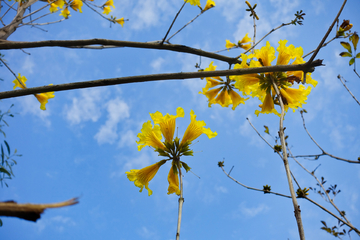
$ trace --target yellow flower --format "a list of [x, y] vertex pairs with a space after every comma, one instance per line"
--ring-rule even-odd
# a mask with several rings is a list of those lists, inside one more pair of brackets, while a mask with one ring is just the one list
[[228, 40], [226, 40], [226, 45], [224, 46], [228, 49], [235, 47], [237, 47], [237, 45], [236, 44], [231, 42]]
[[[54, 96], [54, 92], [47, 92], [45, 93], [35, 94], [35, 96], [40, 103], [41, 103], [40, 108], [42, 110], [46, 110], [46, 104], [48, 103], [48, 99], [56, 97]], [[53, 84], [48, 84], [51, 85]]]
[[127, 176], [129, 180], [134, 182], [135, 186], [140, 188], [140, 192], [142, 192], [144, 185], [147, 190], [148, 190], [148, 193], [149, 197], [152, 193], [152, 190], [148, 187], [149, 183], [153, 178], [155, 176], [161, 165], [163, 165], [166, 161], [164, 161], [164, 160], [139, 170], [135, 169], [130, 170], [130, 172], [126, 172]]
[[111, 10], [110, 6], [106, 6], [102, 9], [104, 9], [103, 14], [104, 14], [108, 15], [111, 11]]
[[[21, 76], [20, 72], [19, 74], [18, 72], [18, 79], [13, 80], [14, 85], [15, 84], [13, 88], [14, 89], [16, 89], [16, 87], [22, 88], [22, 89], [26, 88], [26, 84], [25, 83], [27, 80], [25, 76]], [[20, 83], [19, 81], [20, 79]]]
[[115, 8], [113, 1], [114, 0], [109, 0], [103, 5], [108, 6], [113, 6], [111, 7]]
[[[307, 98], [311, 90], [311, 87], [306, 88], [301, 84], [297, 89], [292, 87], [296, 84], [304, 83], [303, 71], [288, 71], [286, 72], [280, 72], [256, 74], [249, 74], [229, 77], [236, 80], [235, 87], [245, 95], [250, 95], [253, 97], [258, 97], [262, 104], [259, 105], [262, 111], [256, 110], [255, 112], [256, 116], [260, 113], [273, 113], [280, 116], [274, 106], [279, 104], [278, 98], [281, 97], [286, 111], [290, 108], [294, 110], [302, 106]], [[246, 55], [241, 55], [242, 63], [240, 64], [236, 64], [235, 69], [244, 68], [266, 66], [271, 66], [272, 61], [276, 60], [275, 50], [268, 41], [266, 45], [259, 50], [255, 50], [254, 54], [250, 54], [249, 58], [256, 58], [258, 61], [251, 60], [249, 65], [247, 64], [248, 58]], [[286, 47], [287, 40], [279, 40], [279, 47], [276, 49], [278, 53], [276, 65], [299, 64], [305, 63], [301, 56], [303, 55], [302, 47], [296, 48], [292, 45]], [[306, 78], [306, 83], [316, 86], [317, 82], [311, 78], [311, 73], [307, 73]], [[277, 95], [272, 82], [274, 81], [280, 93], [280, 96]], [[289, 62], [293, 59], [292, 63]]]
[[211, 8], [216, 6], [214, 1], [212, 0], [207, 0], [207, 2], [203, 10], [201, 11], [204, 12]]
[[[174, 193], [178, 195], [180, 195], [179, 183], [179, 179], [178, 175], [177, 168], [175, 165], [171, 165], [173, 166], [171, 167], [168, 176], [168, 181], [169, 185], [168, 190], [168, 195]], [[174, 161], [173, 162], [174, 164]]]
[[206, 123], [204, 121], [200, 121], [196, 120], [196, 115], [195, 115], [193, 110], [192, 109], [190, 113], [191, 117], [191, 121], [185, 132], [182, 140], [180, 144], [180, 146], [181, 146], [187, 143], [188, 144], [189, 144], [194, 140], [200, 136], [202, 134], [206, 134], [208, 137], [210, 139], [218, 135], [216, 134], [218, 133], [210, 131], [210, 128], [204, 128], [205, 125], [206, 127]]
[[[137, 141], [139, 151], [145, 146], [152, 146], [159, 155], [168, 158], [138, 171], [134, 169], [129, 172], [126, 172], [130, 181], [134, 181], [136, 187], [140, 187], [140, 193], [144, 186], [149, 192], [149, 196], [153, 193], [148, 187], [149, 181], [154, 177], [161, 165], [162, 165], [167, 161], [172, 160], [172, 166], [169, 173], [168, 178], [169, 185], [168, 190], [168, 194], [174, 193], [178, 195], [180, 194], [178, 174], [179, 166], [184, 168], [188, 172], [190, 169], [185, 162], [180, 161], [180, 156], [190, 156], [194, 153], [189, 147], [193, 140], [194, 140], [202, 134], [206, 134], [210, 138], [216, 137], [217, 133], [212, 131], [208, 128], [203, 127], [206, 125], [204, 121], [197, 121], [193, 110], [191, 110], [191, 121], [184, 134], [182, 141], [176, 136], [174, 140], [174, 134], [176, 126], [176, 118], [180, 117], [184, 117], [184, 110], [178, 106], [176, 115], [172, 115], [168, 114], [164, 115], [161, 112], [149, 113], [154, 123], [154, 127], [150, 120], [144, 123], [141, 131], [138, 135], [139, 141]], [[162, 143], [162, 136], [164, 136], [164, 140]]]
[[62, 10], [60, 16], [62, 16], [67, 19], [67, 18], [72, 15], [70, 15], [70, 10], [69, 12], [68, 7], [66, 7], [66, 8]]
[[228, 49], [236, 47], [239, 47], [244, 49], [247, 50], [251, 48], [251, 43], [250, 44], [246, 44], [244, 43], [251, 42], [251, 37], [250, 39], [248, 36], [248, 32], [241, 41], [238, 41], [238, 44], [232, 43], [228, 40], [226, 40], [226, 45], [224, 46]]
[[125, 21], [123, 16], [122, 18], [118, 19], [115, 19], [115, 23], [116, 22], [122, 26], [123, 27]]
[[70, 5], [72, 9], [76, 11], [79, 10], [80, 13], [82, 13], [82, 9], [81, 8], [83, 4], [82, 0], [73, 0]]
[[252, 41], [250, 37], [248, 37], [248, 33], [247, 33], [242, 40], [238, 42], [238, 46], [246, 50], [248, 50], [251, 46], [251, 44], [243, 44], [249, 42], [251, 42]]
[[[244, 104], [247, 99], [242, 98], [239, 94], [234, 91], [234, 81], [228, 78], [227, 81], [225, 81], [219, 77], [206, 77], [207, 85], [198, 94], [204, 94], [208, 99], [209, 104], [208, 105], [210, 108], [212, 104], [218, 104], [223, 107], [227, 107], [232, 104], [233, 111], [240, 103]], [[208, 68], [203, 71], [215, 71], [217, 66], [213, 66], [213, 62], [211, 62]], [[214, 88], [210, 90], [210, 88]]]
[[200, 6], [200, 0], [185, 0], [183, 1], [188, 2], [192, 5], [201, 7]]

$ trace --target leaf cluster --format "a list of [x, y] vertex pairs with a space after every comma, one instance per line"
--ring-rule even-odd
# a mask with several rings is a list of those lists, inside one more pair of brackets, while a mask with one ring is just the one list
[[[341, 41], [340, 44], [348, 51], [344, 52], [340, 52], [342, 53], [338, 54], [342, 57], [350, 57], [349, 66], [350, 66], [355, 63], [355, 59], [358, 58], [360, 58], [360, 53], [357, 53], [356, 55], [357, 46], [359, 39], [359, 37], [357, 33], [355, 32], [354, 34], [349, 37], [350, 43]], [[353, 53], [352, 49], [351, 44], [353, 45], [354, 51]]]
[[[327, 194], [332, 194], [333, 196], [331, 200], [331, 201], [342, 191], [339, 189], [337, 189], [337, 184], [333, 185], [329, 185], [331, 186], [327, 188], [326, 191]], [[325, 177], [321, 177], [321, 184], [317, 183], [316, 185], [321, 188], [318, 190], [315, 188], [309, 187], [310, 190], [312, 190], [317, 193], [321, 196], [327, 201], [324, 197], [325, 196], [325, 192], [323, 191], [321, 186], [322, 184], [323, 187], [324, 185], [327, 181], [323, 178]], [[344, 214], [345, 216], [345, 211]]]
[[321, 227], [321, 229], [329, 233], [335, 237], [340, 238], [341, 240], [340, 236], [344, 236], [347, 232], [349, 234], [352, 230], [351, 228], [348, 232], [344, 229], [341, 230], [340, 228], [345, 224], [338, 221], [338, 226], [328, 227], [325, 221], [321, 221], [321, 223], [325, 226]]
[[[17, 149], [15, 149], [13, 153], [11, 153], [11, 149], [9, 144], [4, 138], [3, 142], [0, 143], [1, 155], [0, 176], [0, 181], [3, 186], [3, 182], [8, 188], [8, 184], [3, 180], [7, 179], [11, 179], [14, 175], [12, 167], [17, 164], [16, 160], [12, 159], [15, 157], [20, 157], [21, 155], [17, 153]], [[13, 105], [11, 105], [9, 109], [5, 112], [0, 111], [0, 131], [4, 137], [5, 139], [6, 135], [2, 128], [5, 126], [10, 126], [4, 118], [7, 117], [14, 117], [14, 115], [10, 113], [10, 110]]]

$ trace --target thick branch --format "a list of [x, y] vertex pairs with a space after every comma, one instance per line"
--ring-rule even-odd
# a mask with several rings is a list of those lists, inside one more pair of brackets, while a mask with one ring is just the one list
[[58, 208], [73, 205], [78, 203], [78, 198], [74, 198], [63, 202], [48, 204], [17, 204], [17, 203], [13, 201], [5, 202], [0, 202], [0, 216], [3, 216], [16, 217], [27, 220], [36, 222], [41, 216], [40, 216], [44, 211], [45, 209], [50, 208]]
[[[280, 65], [263, 67], [255, 68], [249, 68], [226, 70], [213, 71], [193, 72], [167, 73], [124, 77], [118, 78], [99, 79], [99, 80], [79, 82], [70, 83], [54, 85], [38, 87], [17, 90], [2, 92], [0, 92], [0, 99], [3, 99], [28, 95], [47, 92], [71, 90], [75, 89], [96, 87], [140, 82], [145, 82], [163, 80], [185, 79], [206, 77], [221, 76], [240, 75], [254, 73], [258, 73], [278, 71], [305, 71], [309, 67], [305, 64], [301, 64], [297, 65]], [[318, 60], [313, 62], [310, 67], [322, 66], [322, 60]]]
[[126, 41], [103, 39], [88, 39], [84, 40], [53, 40], [30, 42], [25, 42], [0, 40], [0, 50], [9, 49], [37, 48], [42, 47], [57, 47], [80, 48], [86, 48], [93, 45], [101, 45], [115, 47], [123, 47], [142, 48], [164, 50], [168, 50], [178, 52], [188, 53], [200, 56], [202, 56], [226, 62], [230, 64], [241, 63], [241, 61], [236, 58], [227, 57], [225, 56], [189, 47], [184, 45], [172, 44], [161, 44], [157, 42], [140, 42]]
[[22, 6], [18, 6], [17, 13], [11, 23], [4, 27], [0, 29], [0, 39], [3, 40], [7, 39], [18, 27], [22, 22], [23, 16], [27, 8], [31, 5], [38, 1], [39, 0], [30, 0], [22, 4]]

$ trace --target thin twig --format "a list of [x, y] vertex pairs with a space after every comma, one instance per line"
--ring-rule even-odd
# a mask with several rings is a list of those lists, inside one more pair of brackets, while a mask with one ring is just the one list
[[[45, 86], [32, 88], [22, 89], [10, 91], [0, 92], [0, 99], [23, 96], [38, 93], [57, 91], [74, 90], [72, 89], [89, 88], [94, 87], [115, 85], [122, 84], [140, 82], [145, 82], [163, 80], [185, 79], [196, 78], [219, 76], [240, 75], [246, 74], [255, 73], [286, 71], [300, 71], [309, 66], [302, 64], [298, 65], [279, 65], [262, 67], [254, 68], [246, 68], [226, 70], [194, 72], [167, 73], [135, 76], [116, 78], [101, 79], [92, 81], [77, 82], [54, 85]], [[315, 67], [316, 62], [314, 62]]]
[[282, 155], [278, 152], [280, 151], [278, 151], [264, 138], [257, 130], [253, 125], [248, 118], [246, 118], [251, 126], [256, 132], [262, 140], [266, 142], [269, 146], [270, 147], [274, 150], [274, 152], [278, 153], [278, 154], [282, 159]]
[[[338, 36], [336, 36], [330, 40], [322, 45], [321, 48], [327, 46], [329, 43], [338, 38], [342, 38]], [[315, 52], [316, 50], [315, 48], [314, 50], [302, 56], [303, 59], [310, 55], [310, 54]]]
[[349, 93], [358, 104], [359, 106], [360, 104], [360, 103], [357, 99], [348, 88], [344, 82], [342, 80], [342, 76], [339, 74], [337, 77], [341, 82], [345, 88], [346, 88]]
[[170, 31], [178, 16], [187, 2], [188, 1], [184, 1], [184, 2], [180, 9], [177, 13], [172, 22], [167, 32], [161, 42], [160, 45], [164, 45], [163, 44], [167, 37]]
[[250, 187], [242, 183], [241, 183], [232, 177], [231, 178], [230, 173], [227, 173], [224, 169], [222, 165], [221, 168], [226, 175], [232, 180], [243, 187], [251, 190], [258, 191], [262, 192], [276, 195], [288, 198], [291, 198], [291, 196], [285, 195], [280, 193], [268, 191], [263, 189], [261, 189]]
[[[300, 112], [303, 122], [303, 126], [305, 130], [310, 138], [322, 152], [322, 154], [314, 155], [315, 156], [319, 156], [326, 155], [335, 159], [351, 163], [355, 163], [360, 164], [360, 161], [358, 161], [350, 160], [338, 157], [328, 153], [316, 142], [307, 129], [305, 123], [305, 121], [302, 110]], [[298, 157], [302, 157], [300, 156], [295, 156]]]
[[[292, 24], [290, 23], [283, 24], [285, 23], [282, 24], [279, 26], [273, 29], [265, 35], [255, 44], [249, 49], [242, 54], [245, 54], [252, 50], [263, 40], [270, 34], [275, 31], [281, 28], [282, 27]], [[241, 56], [236, 57], [238, 58]]]
[[23, 87], [26, 88], [26, 87], [22, 82], [21, 80], [20, 82], [20, 80], [12, 70], [1, 57], [0, 60], [4, 65], [14, 76]]
[[199, 14], [186, 24], [171, 36], [165, 41], [169, 42], [171, 38], [172, 38], [186, 27], [194, 21], [201, 15], [205, 12], [201, 11]]

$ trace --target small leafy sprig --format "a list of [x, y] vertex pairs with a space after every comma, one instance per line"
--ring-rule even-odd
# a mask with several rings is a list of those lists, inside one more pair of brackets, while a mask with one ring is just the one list
[[[359, 39], [359, 37], [357, 33], [355, 32], [354, 34], [349, 37], [350, 44], [347, 42], [340, 42], [340, 44], [348, 51], [346, 52], [341, 52], [339, 55], [342, 57], [351, 57], [351, 58], [349, 62], [349, 66], [350, 66], [355, 63], [355, 59], [358, 58], [360, 58], [360, 53], [357, 53], [356, 55], [357, 46]], [[351, 43], [352, 43], [354, 50], [354, 52], [353, 53], [352, 48], [350, 43]]]
[[295, 15], [295, 19], [291, 21], [291, 24], [296, 25], [296, 24], [303, 25], [302, 20], [304, 20], [304, 17], [303, 16], [307, 15], [301, 10], [299, 11], [298, 11], [293, 15]]

